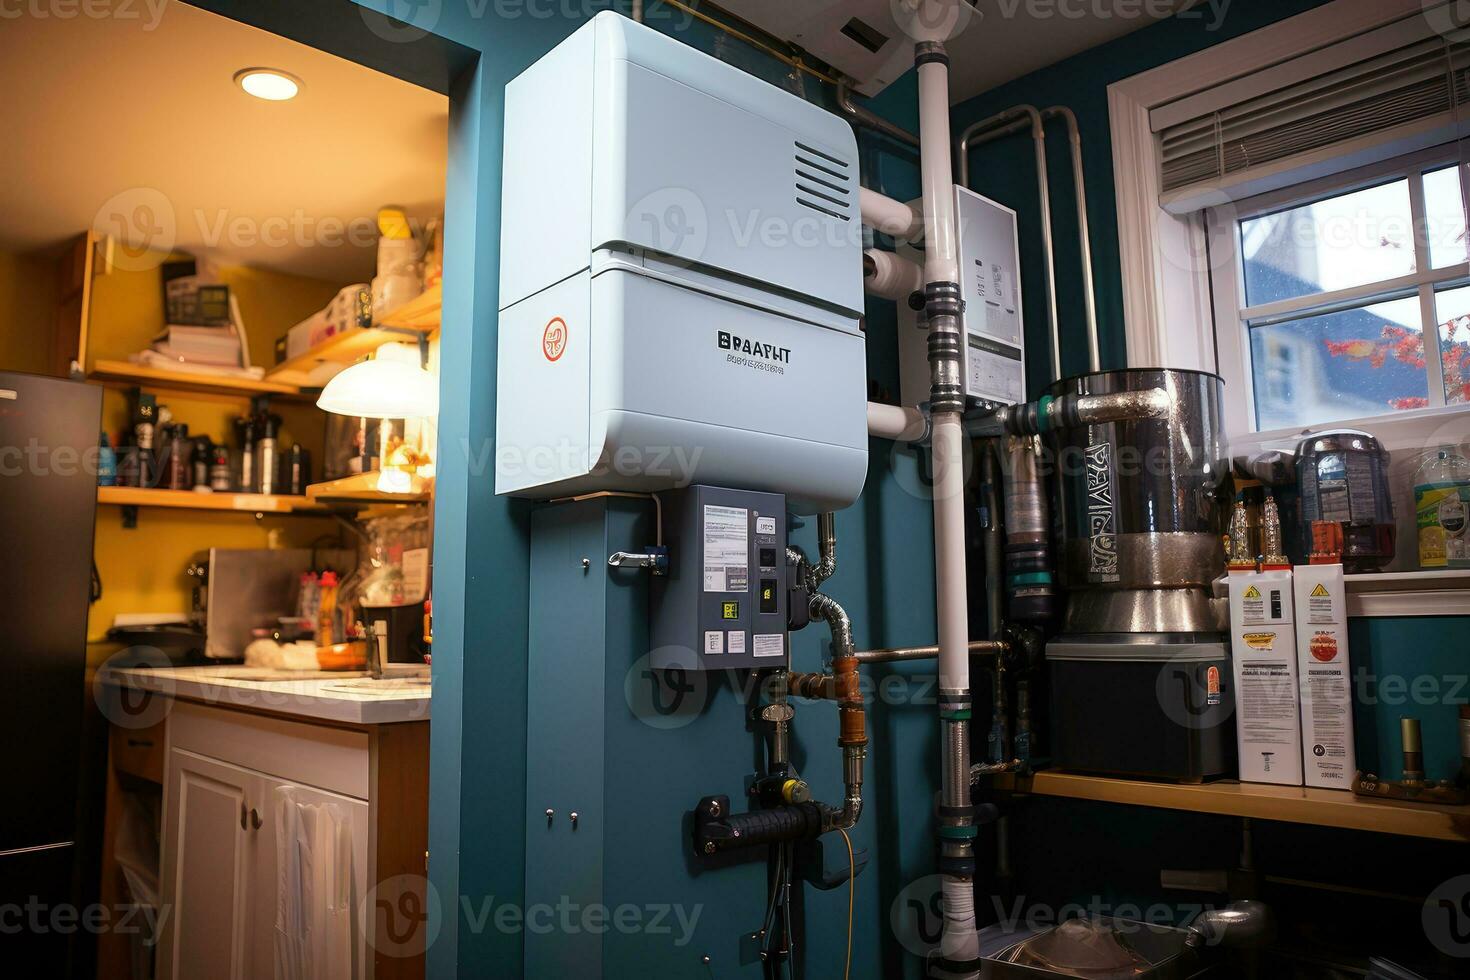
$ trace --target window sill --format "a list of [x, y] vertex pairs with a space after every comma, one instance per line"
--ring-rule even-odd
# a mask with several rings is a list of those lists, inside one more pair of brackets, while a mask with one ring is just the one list
[[1344, 579], [1348, 602], [1349, 618], [1374, 617], [1470, 616], [1470, 570], [1422, 570], [1347, 575]]

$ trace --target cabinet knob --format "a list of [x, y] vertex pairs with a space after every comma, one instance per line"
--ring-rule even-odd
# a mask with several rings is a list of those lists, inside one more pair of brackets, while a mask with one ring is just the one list
[[262, 821], [257, 811], [253, 807], [250, 811], [250, 820], [252, 829], [259, 830], [262, 825]]

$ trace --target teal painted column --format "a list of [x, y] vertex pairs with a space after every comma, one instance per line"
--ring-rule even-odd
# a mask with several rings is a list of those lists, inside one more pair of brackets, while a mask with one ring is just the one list
[[[500, 233], [503, 89], [506, 83], [607, 4], [417, 0], [198, 0], [196, 5], [408, 80], [449, 91], [451, 105], [446, 213], [446, 260], [434, 558], [435, 650], [432, 718], [429, 879], [437, 902], [428, 976], [521, 977], [526, 949], [524, 928], [506, 928], [484, 912], [525, 903], [528, 693], [531, 628], [530, 505], [494, 496], [494, 426]], [[916, 960], [889, 928], [889, 910], [906, 887], [932, 872], [931, 799], [939, 754], [927, 665], [907, 665], [878, 672], [876, 679], [891, 678], [871, 715], [870, 807], [854, 841], [875, 856], [859, 884], [853, 977], [918, 976]], [[852, 614], [859, 642], [869, 647], [933, 641], [933, 541], [920, 454], [874, 440], [867, 489], [858, 504], [838, 516], [843, 565], [829, 587]], [[649, 25], [831, 109], [830, 92], [776, 61], [660, 4], [647, 4]], [[796, 749], [824, 796], [840, 792], [835, 713], [814, 705], [802, 708]], [[861, 139], [866, 181], [897, 197], [917, 196], [915, 154], [882, 140]], [[846, 937], [846, 896], [824, 894], [806, 905], [814, 962], [824, 976]], [[892, 303], [869, 303], [869, 378], [880, 388], [898, 391]], [[674, 768], [662, 807], [723, 788], [700, 778], [702, 758], [672, 741], [659, 743]], [[677, 887], [705, 896], [701, 930], [745, 927], [747, 895], [727, 903], [692, 876]], [[874, 106], [912, 129], [916, 110], [912, 79], [900, 79]], [[799, 669], [818, 669], [825, 644], [814, 628], [796, 637], [794, 655]], [[747, 766], [749, 735], [734, 714], [709, 723], [712, 736], [741, 740]], [[641, 761], [623, 753], [604, 760], [609, 785], [620, 785]], [[635, 940], [610, 949], [611, 963], [634, 964], [641, 947]], [[671, 841], [660, 841], [660, 862], [684, 859]], [[617, 871], [637, 875], [636, 851]], [[813, 549], [810, 527], [796, 537]]]

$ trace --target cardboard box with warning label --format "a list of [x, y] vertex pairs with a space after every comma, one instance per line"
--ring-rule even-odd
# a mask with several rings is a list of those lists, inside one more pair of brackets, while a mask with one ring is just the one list
[[1302, 784], [1302, 753], [1292, 572], [1288, 568], [1258, 572], [1240, 572], [1229, 575], [1232, 658], [1236, 687], [1236, 724], [1240, 778], [1246, 781], [1293, 785]]
[[1347, 633], [1346, 600], [1342, 564], [1301, 566], [1295, 570], [1294, 585], [1304, 778], [1307, 786], [1351, 790], [1356, 771], [1354, 744], [1352, 685]]

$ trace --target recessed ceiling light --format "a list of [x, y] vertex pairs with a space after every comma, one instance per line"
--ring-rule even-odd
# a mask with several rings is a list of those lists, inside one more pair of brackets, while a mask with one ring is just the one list
[[247, 93], [258, 98], [270, 101], [284, 101], [294, 98], [299, 92], [301, 85], [300, 80], [288, 73], [276, 69], [260, 68], [248, 68], [237, 72], [234, 77], [235, 82]]

